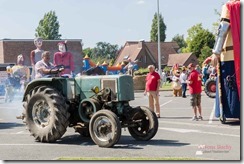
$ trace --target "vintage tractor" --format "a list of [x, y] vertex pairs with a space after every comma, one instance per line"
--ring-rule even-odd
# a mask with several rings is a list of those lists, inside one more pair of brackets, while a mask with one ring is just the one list
[[100, 147], [111, 147], [117, 143], [121, 136], [121, 128], [128, 128], [129, 133], [134, 139], [146, 141], [152, 139], [158, 131], [158, 120], [154, 112], [144, 106], [138, 106], [134, 107], [130, 106], [129, 101], [134, 100], [134, 94], [133, 81], [131, 76], [127, 75], [87, 76], [83, 75], [78, 77], [72, 78], [56, 77], [35, 79], [27, 85], [23, 99], [23, 103], [24, 109], [21, 117], [27, 128], [37, 141], [44, 142], [54, 142], [62, 137], [66, 131], [67, 127], [73, 127], [75, 131], [84, 136], [90, 136], [94, 142], [96, 144]]

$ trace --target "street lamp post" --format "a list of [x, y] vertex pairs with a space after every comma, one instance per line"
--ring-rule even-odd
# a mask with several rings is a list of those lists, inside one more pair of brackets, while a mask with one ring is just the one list
[[158, 30], [158, 69], [160, 77], [162, 76], [161, 65], [161, 55], [160, 40], [160, 24], [159, 20], [160, 22], [159, 17], [159, 0], [157, 0], [157, 16]]

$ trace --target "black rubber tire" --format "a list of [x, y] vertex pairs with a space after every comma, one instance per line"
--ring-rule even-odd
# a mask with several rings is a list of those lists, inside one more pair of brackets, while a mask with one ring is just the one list
[[51, 87], [45, 86], [37, 87], [28, 94], [24, 103], [23, 101], [24, 110], [23, 115], [24, 117], [23, 122], [26, 124], [27, 128], [37, 141], [44, 142], [54, 142], [62, 137], [66, 130], [69, 124], [69, 117], [70, 115], [67, 110], [67, 105], [63, 96], [55, 89]]
[[121, 125], [119, 120], [116, 114], [108, 110], [102, 109], [104, 110], [100, 110], [93, 115], [90, 121], [89, 125], [89, 129], [90, 135], [94, 143], [101, 147], [107, 148], [112, 147], [118, 142], [121, 136]]
[[[205, 82], [204, 89], [204, 90], [207, 96], [211, 98], [215, 98], [216, 97], [216, 86], [217, 88], [216, 83], [216, 79], [209, 79]], [[213, 89], [214, 87], [215, 89]]]
[[135, 127], [128, 127], [129, 132], [134, 139], [142, 141], [147, 141], [153, 138], [156, 134], [158, 130], [158, 119], [155, 113], [151, 111], [148, 107], [142, 106], [141, 105], [141, 110], [140, 110], [133, 115], [135, 116], [132, 116], [132, 120], [142, 120], [141, 124]]

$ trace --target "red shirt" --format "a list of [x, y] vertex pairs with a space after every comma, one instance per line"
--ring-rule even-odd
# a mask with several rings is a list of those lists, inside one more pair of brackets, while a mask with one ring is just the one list
[[158, 86], [158, 80], [160, 80], [160, 77], [158, 73], [154, 71], [155, 72], [149, 73], [147, 74], [146, 79], [146, 91], [156, 91]]
[[74, 71], [74, 62], [72, 54], [69, 52], [56, 52], [54, 55], [53, 61], [55, 66], [58, 65], [63, 65], [65, 66], [65, 70], [60, 74], [71, 74], [71, 71]]
[[188, 79], [189, 81], [193, 81], [191, 82], [193, 83], [189, 84], [189, 93], [192, 94], [198, 94], [202, 92], [202, 81], [200, 76], [202, 76], [195, 70], [194, 70], [189, 74]]

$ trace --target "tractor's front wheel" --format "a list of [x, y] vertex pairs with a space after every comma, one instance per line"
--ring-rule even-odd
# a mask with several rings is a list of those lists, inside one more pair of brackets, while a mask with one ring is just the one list
[[145, 141], [149, 140], [154, 137], [157, 132], [158, 128], [158, 119], [155, 113], [153, 112], [148, 108], [144, 106], [142, 106], [141, 105], [140, 110], [136, 111], [132, 117], [133, 122], [135, 122], [133, 126], [129, 126], [128, 128], [129, 132], [133, 138], [137, 140], [141, 140]]
[[40, 86], [32, 90], [27, 96], [24, 103], [23, 102], [24, 110], [23, 115], [24, 119], [24, 123], [26, 123], [27, 128], [37, 141], [44, 142], [53, 142], [61, 138], [66, 131], [66, 129], [69, 124], [68, 120], [70, 115], [67, 110], [67, 105], [63, 96], [55, 89], [51, 87], [44, 86]]
[[107, 147], [105, 148], [111, 147], [119, 141], [121, 134], [121, 125], [119, 120], [115, 113], [114, 113], [109, 110], [101, 110], [97, 112], [92, 116], [92, 117], [89, 124], [89, 129], [90, 135], [93, 141], [100, 147]]

